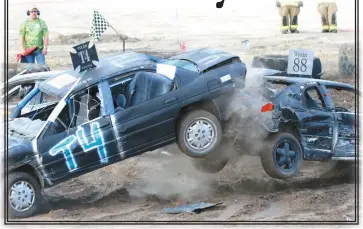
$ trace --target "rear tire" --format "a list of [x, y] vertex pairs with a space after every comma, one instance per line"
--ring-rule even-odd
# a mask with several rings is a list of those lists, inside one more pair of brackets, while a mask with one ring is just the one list
[[224, 168], [228, 163], [230, 158], [231, 158], [236, 155], [233, 143], [228, 141], [225, 137], [222, 141], [221, 145], [209, 155], [205, 158], [192, 158], [192, 163], [195, 168], [199, 171], [205, 173], [217, 173], [224, 169]]
[[261, 161], [264, 169], [268, 175], [274, 178], [281, 179], [286, 179], [291, 178], [295, 176], [299, 173], [302, 163], [303, 158], [303, 154], [302, 149], [299, 142], [293, 134], [287, 133], [279, 133], [272, 136], [271, 140], [268, 143], [268, 147], [261, 152]]
[[221, 142], [222, 136], [222, 129], [219, 121], [216, 116], [209, 112], [204, 110], [194, 110], [185, 114], [180, 121], [178, 127], [177, 133], [177, 137], [176, 141], [178, 146], [183, 153], [191, 157], [196, 158], [202, 158], [206, 157], [218, 148]]
[[[225, 167], [229, 160], [223, 154], [223, 144], [221, 144], [223, 132], [219, 121], [211, 112], [203, 110], [194, 110], [187, 113], [181, 120], [179, 124], [177, 138], [177, 144], [179, 148], [183, 153], [192, 158], [192, 163], [197, 170], [208, 173], [215, 173], [221, 171]], [[206, 148], [200, 147], [198, 149], [200, 139], [201, 143], [205, 144]], [[204, 135], [205, 140], [207, 136], [211, 138], [210, 142], [202, 140]]]
[[199, 171], [205, 173], [217, 173], [224, 169], [224, 168], [228, 163], [228, 159], [204, 159], [194, 158], [192, 162], [193, 166]]
[[[37, 213], [41, 207], [43, 202], [43, 197], [41, 193], [41, 187], [38, 181], [32, 176], [27, 173], [21, 172], [15, 172], [8, 175], [8, 194], [7, 198], [8, 204], [8, 211], [9, 217], [14, 218], [24, 218], [29, 217]], [[18, 206], [18, 209], [15, 207]]]

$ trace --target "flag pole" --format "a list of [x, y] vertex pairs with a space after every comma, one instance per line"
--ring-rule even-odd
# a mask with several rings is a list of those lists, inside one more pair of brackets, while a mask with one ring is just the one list
[[123, 42], [123, 52], [125, 52], [125, 42], [127, 38], [127, 36], [124, 36], [120, 34], [115, 30], [117, 29], [113, 29], [115, 28], [109, 23], [109, 25], [116, 33], [117, 34], [118, 34], [120, 38]]

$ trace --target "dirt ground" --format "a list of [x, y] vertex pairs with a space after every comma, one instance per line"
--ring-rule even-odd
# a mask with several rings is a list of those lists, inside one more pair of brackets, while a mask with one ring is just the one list
[[[107, 167], [45, 190], [49, 203], [42, 214], [23, 220], [62, 221], [67, 220], [84, 221], [101, 220], [110, 221], [152, 221], [156, 220], [169, 221], [206, 221], [281, 220], [354, 221], [356, 216], [354, 170], [342, 175], [340, 170], [328, 173], [333, 167], [334, 163], [306, 162], [299, 176], [293, 179], [283, 181], [270, 178], [263, 170], [259, 157], [243, 156], [216, 175], [202, 174], [193, 168], [188, 157], [183, 155], [173, 145], [164, 150], [171, 152], [171, 156], [158, 152], [151, 152]], [[188, 50], [203, 47], [211, 47], [237, 53], [249, 67], [254, 55], [267, 54], [288, 54], [289, 48], [310, 48], [321, 59], [325, 73], [323, 78], [337, 80], [354, 85], [354, 78], [340, 76], [338, 72], [339, 47], [344, 44], [354, 45], [354, 15], [348, 15], [352, 5], [341, 7], [339, 18], [342, 31], [336, 34], [321, 34], [315, 5], [310, 2], [305, 4], [300, 21], [301, 26], [300, 33], [283, 35], [278, 32], [279, 20], [277, 10], [273, 4], [258, 11], [258, 4], [267, 4], [265, 0], [253, 1], [252, 10], [237, 6], [241, 0], [227, 0], [224, 8], [215, 13], [215, 2], [200, 0], [192, 10], [180, 1], [174, 5], [166, 5], [167, 11], [157, 10], [162, 1], [155, 1], [153, 6], [137, 7], [139, 0], [124, 6], [123, 11], [119, 12], [107, 5], [91, 1], [82, 11], [77, 8], [84, 1], [73, 1], [72, 8], [70, 1], [38, 1], [38, 6], [44, 12], [42, 16], [52, 30], [47, 62], [52, 70], [70, 68], [71, 60], [68, 51], [73, 46], [87, 39], [93, 8], [99, 9], [115, 23], [116, 29], [130, 37], [126, 45], [126, 49], [168, 55], [179, 52], [179, 43], [185, 40]], [[21, 23], [16, 15], [25, 11], [26, 7], [34, 1], [11, 1], [9, 8], [10, 15], [9, 56], [14, 58], [18, 50], [17, 26]], [[178, 199], [192, 203], [201, 202], [223, 202], [219, 206], [197, 214], [186, 213], [176, 214], [166, 214], [162, 208], [175, 206]], [[122, 44], [109, 28], [102, 41], [96, 45], [100, 57], [115, 52], [122, 51]], [[243, 50], [240, 42], [247, 39], [252, 43], [248, 51]], [[57, 12], [49, 13], [56, 4]], [[62, 17], [60, 11], [68, 16]], [[259, 12], [267, 17], [262, 18]], [[205, 8], [201, 11], [202, 3]]]
[[[100, 221], [178, 221], [182, 220], [193, 221], [209, 221], [280, 220], [353, 221], [355, 217], [355, 185], [352, 176], [342, 175], [338, 172], [324, 173], [331, 170], [333, 163], [322, 164], [318, 163], [306, 163], [299, 177], [287, 181], [273, 180], [263, 171], [259, 158], [251, 156], [243, 156], [237, 162], [226, 167], [221, 173], [212, 175], [198, 173], [191, 165], [188, 157], [179, 155], [169, 156], [146, 154], [145, 155], [117, 164], [108, 167], [46, 190], [47, 197], [50, 203], [45, 213], [25, 220], [56, 221], [60, 220], [89, 221], [95, 220]], [[205, 202], [217, 203], [222, 202], [222, 204], [198, 214], [192, 213], [168, 214], [162, 210], [166, 207], [173, 207], [177, 205], [177, 200], [190, 203]]]

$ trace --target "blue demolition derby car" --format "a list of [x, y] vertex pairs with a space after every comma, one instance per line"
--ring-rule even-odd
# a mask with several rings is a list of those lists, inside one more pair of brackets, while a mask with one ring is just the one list
[[[72, 70], [61, 72], [38, 84], [19, 102], [10, 115], [9, 126], [7, 165], [8, 173], [8, 212], [11, 217], [28, 217], [36, 213], [41, 207], [43, 200], [41, 190], [108, 165], [176, 142], [182, 152], [194, 159], [197, 168], [204, 171], [216, 172], [222, 169], [226, 162], [219, 163], [217, 155], [222, 140], [223, 124], [229, 117], [231, 112], [229, 105], [234, 92], [244, 87], [244, 81], [246, 74], [246, 67], [239, 57], [226, 52], [210, 49], [200, 49], [161, 60], [156, 60], [145, 54], [133, 52], [127, 52], [106, 57], [100, 60], [98, 66], [81, 73]], [[30, 109], [28, 103], [40, 98], [43, 105]]]

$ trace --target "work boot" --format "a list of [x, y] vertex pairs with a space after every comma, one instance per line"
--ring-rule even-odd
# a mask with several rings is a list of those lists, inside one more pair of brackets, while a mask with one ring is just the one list
[[286, 30], [281, 30], [282, 35], [283, 34], [287, 34], [289, 32]]
[[330, 33], [337, 33], [337, 30], [335, 29], [331, 30], [330, 29]]
[[291, 33], [299, 33], [299, 30], [295, 29], [297, 30], [291, 30]]
[[323, 28], [322, 33], [328, 33], [330, 31], [325, 29], [324, 29]]

